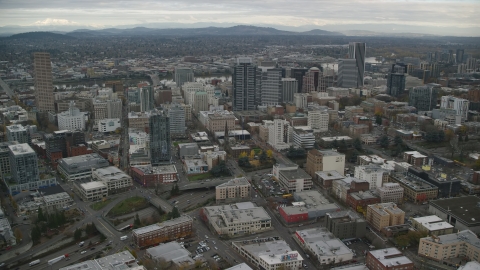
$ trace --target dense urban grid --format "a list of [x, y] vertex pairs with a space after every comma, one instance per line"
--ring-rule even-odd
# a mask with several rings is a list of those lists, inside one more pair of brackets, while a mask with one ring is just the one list
[[480, 43], [478, 38], [422, 36], [412, 37], [352, 37], [333, 32], [279, 33], [274, 29], [238, 26], [224, 33], [195, 35], [183, 28], [182, 33], [147, 34], [141, 29], [121, 32], [80, 30], [65, 34], [41, 32], [19, 34], [0, 39], [0, 174], [1, 178], [0, 241], [0, 269], [112, 269], [265, 269], [405, 270], [422, 269], [480, 269], [480, 136]]

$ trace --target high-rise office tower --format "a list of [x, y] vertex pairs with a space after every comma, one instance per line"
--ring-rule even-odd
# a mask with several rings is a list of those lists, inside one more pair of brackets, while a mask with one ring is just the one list
[[406, 80], [405, 75], [406, 71], [406, 66], [400, 66], [393, 64], [391, 70], [388, 75], [387, 80], [387, 94], [396, 97], [400, 96], [404, 93]]
[[456, 63], [458, 64], [463, 63], [464, 53], [464, 49], [457, 49], [456, 52]]
[[37, 52], [33, 54], [34, 58], [35, 85], [35, 98], [37, 110], [40, 112], [55, 112], [54, 99], [54, 90], [52, 80], [53, 80], [52, 73], [51, 63], [50, 58], [50, 54], [45, 52]]
[[415, 107], [419, 111], [430, 111], [436, 108], [437, 101], [437, 97], [438, 93], [441, 88], [442, 87], [438, 84], [431, 83], [426, 85], [422, 86], [415, 87], [409, 91], [409, 105]]
[[234, 70], [232, 77], [233, 89], [233, 111], [255, 110], [256, 98], [262, 98], [256, 93], [257, 87], [256, 79], [257, 75], [257, 68], [253, 63], [251, 58], [247, 57], [241, 57], [236, 59]]
[[261, 94], [261, 100], [263, 105], [279, 105], [282, 101], [282, 69], [275, 68], [273, 69], [269, 69], [265, 72], [266, 74], [262, 80], [261, 89], [262, 87]]
[[282, 82], [282, 102], [293, 102], [294, 100], [294, 94], [297, 93], [298, 89], [298, 82], [296, 79], [292, 78], [283, 78], [281, 84]]
[[181, 67], [176, 67], [175, 70], [175, 82], [177, 87], [182, 87], [183, 84], [187, 82], [194, 82], [194, 74], [191, 68]]
[[357, 68], [358, 78], [358, 83], [357, 87], [362, 87], [364, 84], [365, 59], [366, 57], [366, 43], [358, 42], [350, 42], [349, 45], [349, 59], [355, 59]]
[[208, 95], [206, 91], [197, 91], [199, 92], [195, 92], [194, 105], [195, 114], [198, 115], [200, 111], [207, 111], [209, 110]]
[[318, 91], [320, 77], [322, 76], [322, 73], [320, 69], [316, 67], [313, 67], [308, 70], [308, 72], [304, 75], [303, 79], [302, 90], [303, 93], [309, 93], [314, 91]]
[[10, 150], [10, 155], [9, 153], [10, 161], [11, 171], [13, 178], [17, 184], [23, 184], [40, 181], [39, 180], [38, 160], [36, 152], [26, 143], [24, 144], [12, 145], [8, 146]]
[[149, 111], [153, 109], [154, 109], [155, 105], [154, 96], [154, 91], [153, 87], [149, 86], [147, 87], [142, 87], [140, 90], [140, 95], [139, 93], [140, 99], [140, 110], [143, 112]]
[[360, 80], [357, 66], [356, 65], [356, 60], [354, 59], [339, 59], [338, 70], [337, 84], [339, 87], [350, 88], [354, 88], [358, 87], [359, 83], [357, 82]]
[[297, 80], [297, 88], [298, 86], [296, 93], [301, 93], [303, 88], [303, 78], [308, 71], [308, 69], [304, 68], [297, 68], [295, 69], [291, 69], [291, 77]]
[[171, 147], [170, 124], [170, 120], [168, 116], [165, 112], [161, 110], [156, 109], [151, 112], [149, 120], [150, 144], [150, 151], [151, 165], [155, 166], [156, 165], [170, 162], [171, 158]]
[[185, 122], [185, 110], [183, 106], [177, 103], [173, 103], [170, 107], [168, 111], [168, 115], [170, 123], [170, 132], [171, 136], [184, 136], [185, 134], [186, 127]]

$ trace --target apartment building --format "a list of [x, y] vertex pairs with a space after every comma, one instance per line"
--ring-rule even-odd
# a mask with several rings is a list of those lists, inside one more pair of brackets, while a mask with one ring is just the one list
[[218, 132], [225, 131], [226, 127], [229, 130], [235, 130], [235, 124], [236, 118], [234, 115], [230, 114], [223, 114], [215, 113], [208, 116], [208, 130], [213, 133]]
[[420, 239], [418, 251], [418, 255], [421, 256], [438, 261], [446, 260], [452, 258], [463, 258], [467, 261], [480, 261], [480, 240], [475, 233], [469, 230], [464, 230], [457, 233], [455, 233], [437, 236], [433, 235]]
[[316, 132], [324, 132], [328, 131], [329, 120], [329, 116], [328, 112], [324, 111], [316, 110], [312, 110], [308, 112], [308, 126], [309, 126]]
[[383, 228], [389, 226], [399, 225], [404, 224], [405, 212], [399, 208], [397, 206], [395, 203], [378, 203], [380, 204], [369, 205], [367, 208], [367, 221], [375, 230], [379, 231]]
[[365, 209], [368, 205], [380, 203], [380, 199], [376, 192], [368, 190], [369, 191], [365, 191], [353, 192], [347, 194], [346, 202], [348, 206], [349, 206], [353, 209], [358, 209], [360, 208]]
[[145, 131], [149, 126], [149, 120], [150, 114], [147, 112], [130, 112], [128, 115], [128, 127]]
[[114, 166], [111, 166], [103, 168], [92, 169], [92, 180], [97, 181], [104, 183], [107, 187], [109, 195], [129, 190], [133, 185], [132, 178], [128, 175], [118, 168]]
[[368, 251], [365, 258], [365, 264], [368, 269], [383, 270], [411, 270], [415, 269], [415, 265], [408, 257], [404, 256], [402, 252], [396, 248], [387, 248], [383, 249], [372, 250]]
[[332, 212], [326, 214], [326, 228], [338, 238], [343, 239], [357, 238], [361, 238], [365, 236], [366, 232], [366, 221], [362, 218], [355, 212], [348, 210], [344, 211]]
[[365, 165], [357, 166], [355, 167], [354, 176], [356, 178], [367, 181], [369, 184], [371, 189], [376, 189], [377, 187], [381, 187], [388, 179], [388, 171], [387, 171], [383, 169], [378, 165], [374, 164], [369, 164], [371, 165]]
[[427, 164], [428, 162], [428, 157], [424, 155], [423, 155], [417, 151], [406, 151], [408, 152], [404, 152], [404, 158], [403, 156], [404, 161], [412, 165], [416, 166], [420, 166], [420, 167]]
[[377, 187], [377, 192], [379, 195], [381, 203], [385, 203], [392, 202], [398, 204], [403, 204], [404, 188], [399, 185], [401, 184], [395, 183], [384, 183], [382, 187]]
[[31, 141], [29, 132], [25, 126], [18, 124], [14, 124], [12, 125], [6, 126], [6, 137], [9, 142], [13, 142], [15, 141], [19, 143], [19, 144], [26, 143], [30, 143]]
[[223, 235], [233, 237], [262, 232], [273, 229], [271, 218], [263, 208], [255, 206], [252, 202], [242, 202], [233, 204], [225, 205], [210, 206], [202, 208], [200, 214], [201, 218], [206, 222], [208, 222], [210, 229], [215, 233], [221, 236]]
[[428, 235], [434, 235], [436, 236], [448, 234], [452, 234], [454, 231], [454, 226], [446, 222], [434, 214], [430, 216], [426, 216], [422, 217], [412, 218], [412, 227], [422, 232], [428, 233]]
[[249, 200], [251, 199], [251, 185], [248, 180], [244, 177], [232, 179], [225, 183], [219, 185], [215, 187], [216, 195], [216, 203], [224, 203]]
[[145, 187], [155, 187], [156, 185], [160, 185], [164, 183], [170, 183], [178, 181], [178, 174], [175, 165], [161, 165], [157, 166], [145, 165], [138, 165], [130, 167], [130, 173], [134, 181], [135, 181]]
[[332, 183], [332, 194], [340, 200], [345, 203], [347, 202], [347, 197], [348, 193], [363, 191], [365, 191], [369, 190], [369, 183], [364, 180], [362, 180], [352, 177], [345, 177], [347, 178], [336, 180], [335, 179]]
[[180, 217], [144, 227], [132, 230], [132, 241], [138, 248], [142, 248], [151, 246], [181, 238], [187, 237], [193, 234], [193, 219], [187, 215], [183, 215]]
[[398, 183], [404, 190], [404, 199], [411, 201], [415, 203], [420, 202], [425, 202], [437, 198], [438, 194], [438, 187], [435, 186], [412, 174], [404, 173], [396, 173], [389, 175], [389, 182]]

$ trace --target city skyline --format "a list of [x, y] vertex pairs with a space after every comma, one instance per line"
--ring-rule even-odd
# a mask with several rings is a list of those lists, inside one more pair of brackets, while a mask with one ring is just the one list
[[290, 2], [253, 1], [235, 1], [221, 2], [210, 0], [199, 3], [186, 0], [178, 1], [147, 2], [124, 1], [119, 5], [106, 1], [90, 1], [86, 2], [64, 1], [60, 4], [55, 1], [45, 1], [39, 2], [23, 0], [19, 1], [1, 1], [0, 27], [11, 26], [27, 26], [54, 30], [60, 27], [72, 30], [82, 28], [101, 29], [111, 27], [125, 28], [138, 26], [171, 28], [180, 27], [231, 26], [241, 24], [276, 27], [280, 29], [302, 31], [314, 29], [320, 29], [332, 31], [365, 30], [390, 33], [408, 32], [441, 35], [463, 35], [478, 36], [480, 31], [477, 31], [480, 20], [475, 14], [480, 8], [480, 2], [471, 0], [457, 1], [398, 1], [309, 1], [303, 0], [304, 4], [296, 3], [293, 7]]

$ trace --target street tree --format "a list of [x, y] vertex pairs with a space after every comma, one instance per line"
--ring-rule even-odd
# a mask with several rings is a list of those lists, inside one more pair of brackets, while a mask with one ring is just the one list
[[77, 241], [81, 239], [82, 235], [82, 230], [78, 228], [74, 231], [74, 240]]
[[269, 150], [266, 151], [267, 157], [270, 159], [274, 158], [273, 157], [273, 151], [269, 149]]
[[353, 147], [358, 151], [362, 151], [362, 145], [361, 141], [357, 136], [353, 142]]
[[265, 151], [262, 151], [259, 157], [260, 162], [262, 163], [266, 162], [267, 158], [267, 155]]
[[387, 148], [389, 145], [389, 140], [388, 136], [384, 135], [380, 138], [380, 146], [383, 148]]
[[394, 141], [395, 145], [398, 145], [396, 146], [401, 145], [399, 146], [403, 145], [403, 141], [401, 137], [398, 135], [397, 134], [394, 138]]

